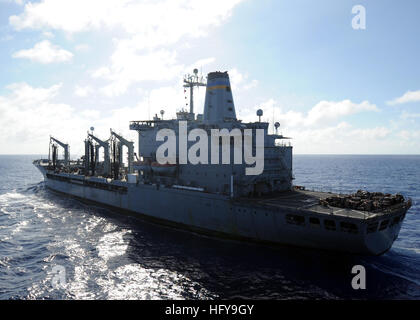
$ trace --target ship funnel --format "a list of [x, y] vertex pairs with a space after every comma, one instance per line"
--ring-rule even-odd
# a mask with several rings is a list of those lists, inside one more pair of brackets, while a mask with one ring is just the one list
[[204, 113], [203, 117], [205, 122], [218, 122], [226, 120], [236, 120], [236, 115], [230, 83], [229, 76], [227, 72], [212, 72], [208, 74], [204, 109]]

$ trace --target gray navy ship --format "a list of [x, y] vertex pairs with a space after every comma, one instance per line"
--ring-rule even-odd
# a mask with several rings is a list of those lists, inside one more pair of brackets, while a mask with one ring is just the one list
[[[305, 190], [302, 186], [293, 186], [292, 159], [292, 148], [287, 137], [278, 133], [279, 122], [275, 124], [276, 132], [270, 135], [268, 129], [269, 123], [261, 121], [262, 110], [258, 110], [259, 121], [247, 123], [237, 119], [228, 72], [210, 72], [205, 80], [195, 71], [184, 78], [184, 89], [190, 91], [189, 110], [177, 111], [176, 118], [165, 120], [163, 110], [151, 120], [130, 121], [129, 128], [138, 132], [138, 143], [136, 151], [133, 143], [111, 129], [110, 137], [104, 140], [94, 135], [93, 130], [87, 133], [84, 156], [76, 160], [70, 160], [69, 145], [51, 136], [49, 158], [36, 160], [34, 164], [43, 174], [46, 187], [54, 191], [90, 202], [113, 208], [119, 212], [131, 214], [151, 221], [208, 235], [269, 244], [289, 245], [359, 254], [379, 255], [389, 250], [397, 237], [411, 201], [398, 194], [394, 195], [363, 191], [345, 195]], [[211, 130], [227, 133], [227, 140], [220, 136], [222, 144], [218, 144], [216, 156], [223, 161], [219, 164], [212, 164], [211, 155], [200, 154], [201, 159], [209, 160], [192, 163], [174, 154], [175, 163], [161, 163], [157, 161], [157, 150], [164, 142], [156, 138], [162, 128], [174, 132], [177, 145], [190, 149], [198, 140], [186, 139], [184, 131], [191, 132], [198, 128], [210, 135]], [[250, 168], [249, 164], [222, 160], [226, 155], [233, 159], [235, 155], [233, 146], [234, 132], [243, 134], [241, 139], [245, 139], [245, 132], [253, 133], [251, 153], [257, 154], [256, 131], [263, 132], [263, 169], [260, 174], [250, 175], [246, 173]], [[207, 86], [203, 114], [194, 114], [193, 89], [199, 86]], [[58, 159], [58, 148], [64, 149], [64, 158]], [[127, 159], [122, 156], [125, 147]]]

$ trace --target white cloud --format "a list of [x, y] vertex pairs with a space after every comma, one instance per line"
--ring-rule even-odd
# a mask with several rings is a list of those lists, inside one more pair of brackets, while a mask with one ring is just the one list
[[[51, 0], [43, 0], [38, 3], [30, 3], [26, 4], [22, 13], [9, 18], [10, 24], [17, 30], [27, 29], [54, 30], [61, 30], [70, 35], [77, 32], [117, 30], [119, 38], [114, 40], [115, 48], [109, 63], [105, 66], [100, 67], [91, 73], [93, 77], [110, 81], [100, 91], [108, 96], [116, 96], [126, 93], [132, 84], [142, 81], [166, 81], [181, 77], [186, 66], [178, 61], [176, 51], [171, 46], [178, 44], [182, 38], [195, 38], [204, 36], [222, 23], [231, 15], [234, 8], [241, 0], [221, 0], [205, 1], [183, 0], [142, 1], [120, 0], [92, 0], [88, 1], [80, 0], [67, 1]], [[197, 67], [214, 62], [214, 58], [206, 58], [198, 61]]]
[[74, 94], [77, 96], [81, 97], [85, 97], [92, 93], [93, 93], [93, 88], [89, 86], [80, 86], [76, 85], [75, 87]]
[[23, 14], [9, 17], [9, 23], [18, 30], [29, 28], [36, 29], [48, 28], [60, 30], [70, 33], [92, 30], [118, 28], [123, 30], [128, 34], [135, 35], [141, 46], [146, 47], [153, 47], [164, 44], [170, 44], [179, 41], [181, 37], [186, 36], [196, 37], [205, 34], [213, 27], [218, 25], [231, 15], [233, 8], [242, 0], [220, 0], [204, 1], [182, 0], [144, 1], [118, 0], [91, 0], [87, 1], [83, 0], [64, 1], [56, 0], [43, 0], [38, 3], [29, 3], [25, 5]]
[[400, 116], [401, 119], [406, 120], [415, 120], [416, 118], [420, 118], [420, 113], [412, 113], [405, 111], [403, 111]]
[[415, 102], [420, 101], [420, 90], [416, 91], [407, 91], [405, 94], [400, 97], [396, 98], [393, 100], [387, 102], [388, 105], [394, 105], [412, 102]]
[[321, 123], [331, 122], [329, 121], [335, 120], [341, 117], [365, 111], [379, 111], [376, 105], [372, 104], [367, 101], [364, 101], [358, 104], [354, 103], [349, 100], [338, 101], [340, 102], [328, 101], [322, 101], [317, 104], [309, 111], [305, 120], [304, 124], [308, 126], [313, 125], [317, 125]]
[[58, 132], [63, 128], [70, 125], [67, 120], [72, 117], [73, 110], [69, 105], [52, 102], [61, 87], [61, 84], [55, 85], [48, 88], [34, 88], [24, 83], [17, 83], [6, 87], [13, 92], [7, 96], [0, 96], [0, 144], [2, 153], [39, 153], [39, 138], [43, 136], [44, 144], [48, 143], [47, 140], [50, 133]]
[[420, 130], [414, 131], [405, 130], [401, 130], [397, 135], [402, 139], [408, 141], [419, 141], [420, 139]]
[[398, 141], [392, 139], [391, 130], [385, 127], [381, 126], [366, 129], [356, 128], [345, 122], [341, 122], [335, 125], [309, 129], [305, 128], [301, 129], [295, 128], [286, 131], [286, 135], [292, 137], [292, 141], [295, 153], [335, 154], [350, 154], [355, 153], [366, 154], [393, 153], [398, 152]]
[[44, 64], [68, 61], [72, 59], [73, 55], [72, 53], [66, 50], [62, 49], [58, 46], [51, 44], [51, 41], [45, 40], [40, 42], [36, 43], [34, 47], [30, 49], [17, 51], [11, 56], [14, 58], [22, 58], [29, 59], [33, 61], [42, 63]]
[[53, 33], [49, 31], [46, 31], [42, 33], [43, 36], [47, 38], [54, 38], [54, 34]]
[[110, 73], [110, 69], [107, 67], [101, 67], [92, 72], [91, 73], [92, 78], [98, 78], [107, 77]]
[[86, 52], [90, 50], [90, 46], [87, 44], [79, 44], [75, 46], [75, 50], [81, 52]]
[[[83, 153], [83, 142], [88, 128], [94, 126], [99, 137], [106, 139], [109, 137], [109, 128], [112, 127], [132, 138], [136, 136], [134, 132], [128, 130], [128, 121], [137, 118], [138, 107], [126, 108], [127, 114], [121, 114], [116, 110], [105, 113], [102, 111], [90, 109], [78, 110], [67, 104], [56, 102], [62, 85], [58, 84], [45, 88], [37, 88], [24, 83], [17, 83], [7, 86], [9, 94], [0, 97], [0, 152], [6, 154], [48, 153], [47, 147], [49, 135], [53, 135], [59, 139], [70, 144], [72, 153], [74, 155]], [[125, 117], [123, 122], [119, 122], [119, 116]]]
[[244, 79], [244, 75], [237, 70], [236, 68], [232, 68], [232, 69], [228, 71], [229, 75], [229, 77], [232, 89], [234, 90], [238, 90], [239, 86], [243, 81]]
[[355, 138], [361, 140], [359, 141], [374, 140], [384, 139], [389, 136], [391, 132], [388, 128], [384, 127], [373, 127], [375, 128], [359, 129], [354, 129], [349, 131], [347, 135], [348, 136], [352, 136]]
[[242, 87], [246, 90], [256, 87], [258, 84], [258, 80], [252, 79], [254, 80], [252, 80], [247, 84], [243, 86], [245, 87]]
[[46, 101], [56, 97], [62, 85], [61, 83], [52, 86], [48, 88], [35, 88], [30, 86], [25, 83], [14, 83], [7, 86], [7, 89], [12, 91], [12, 93], [7, 100], [3, 97], [0, 97], [0, 102], [1, 100], [3, 106], [6, 101], [10, 103], [14, 105], [18, 105], [23, 108], [30, 108], [35, 105], [40, 104]]
[[180, 76], [184, 66], [176, 61], [176, 52], [165, 50], [156, 51], [143, 54], [139, 54], [130, 41], [119, 41], [116, 49], [111, 58], [111, 67], [102, 67], [93, 72], [92, 76], [98, 78], [103, 78], [110, 81], [110, 84], [102, 88], [101, 92], [108, 96], [117, 96], [126, 92], [133, 83], [146, 80], [153, 81], [160, 81], [171, 80]]
[[81, 114], [83, 117], [91, 119], [99, 119], [101, 115], [101, 112], [97, 110], [88, 109], [83, 111], [82, 110]]
[[[349, 100], [337, 101], [321, 101], [306, 112], [296, 111], [280, 107], [278, 102], [272, 98], [254, 107], [241, 110], [241, 118], [246, 122], [252, 122], [257, 121], [256, 110], [260, 108], [264, 111], [262, 120], [270, 123], [269, 133], [274, 132], [272, 125], [273, 121], [278, 121], [282, 124], [278, 132], [293, 138], [294, 153], [382, 153], [387, 144], [390, 145], [395, 142], [386, 142], [390, 137], [392, 130], [383, 126], [377, 126], [370, 128], [357, 128], [346, 122], [347, 117], [357, 113], [368, 112], [376, 112], [380, 110], [377, 107], [367, 101], [356, 103]], [[394, 152], [391, 149], [389, 153]]]
[[249, 80], [249, 78], [248, 74], [244, 74], [240, 72], [235, 68], [233, 68], [228, 72], [229, 74], [230, 80], [232, 88], [232, 89], [236, 91], [247, 90], [257, 86], [259, 81], [255, 80]]
[[193, 69], [197, 68], [199, 72], [199, 76], [202, 67], [210, 65], [214, 63], [216, 59], [213, 57], [208, 57], [210, 58], [205, 58], [197, 60], [197, 61], [190, 65], [185, 67], [185, 68], [184, 72], [188, 73], [192, 73]]
[[277, 102], [273, 98], [259, 105], [265, 112], [265, 114], [271, 117], [271, 113], [274, 107], [276, 117], [281, 120], [282, 125], [284, 125], [289, 128], [305, 128], [303, 127], [311, 128], [323, 126], [331, 124], [347, 116], [362, 112], [378, 112], [379, 110], [376, 105], [372, 104], [367, 101], [364, 101], [360, 103], [355, 103], [349, 100], [337, 101], [320, 101], [306, 113], [292, 110], [284, 111], [283, 108], [277, 107]]

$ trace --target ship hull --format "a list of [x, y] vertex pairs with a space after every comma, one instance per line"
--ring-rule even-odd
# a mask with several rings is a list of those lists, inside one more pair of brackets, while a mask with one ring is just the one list
[[[242, 202], [223, 195], [187, 190], [178, 189], [150, 184], [132, 184], [120, 182], [111, 190], [107, 190], [92, 178], [88, 186], [82, 177], [69, 179], [62, 175], [58, 176], [47, 174], [44, 169], [44, 174], [46, 186], [53, 191], [112, 208], [117, 211], [148, 219], [158, 223], [188, 230], [203, 234], [226, 238], [280, 245], [290, 245], [359, 254], [379, 255], [389, 250], [397, 237], [403, 220], [383, 230], [379, 230], [373, 233], [366, 233], [367, 220], [351, 221], [357, 223], [358, 233], [343, 232], [339, 230], [326, 230], [323, 225], [315, 226], [308, 223], [297, 225], [287, 223], [286, 216], [291, 213], [300, 213], [308, 217], [317, 217], [316, 213], [303, 210], [277, 207], [267, 207]], [[397, 215], [405, 215], [406, 210], [402, 209]], [[349, 221], [349, 218], [342, 217], [341, 221]]]

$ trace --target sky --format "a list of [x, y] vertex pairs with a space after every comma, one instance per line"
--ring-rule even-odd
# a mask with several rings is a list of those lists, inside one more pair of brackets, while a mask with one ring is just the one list
[[[263, 120], [270, 123], [270, 133], [274, 122], [280, 122], [280, 133], [291, 138], [295, 154], [420, 154], [420, 2], [416, 0], [393, 1], [389, 0], [296, 0], [292, 1], [270, 0], [163, 0], [143, 1], [121, 0], [0, 0], [0, 154], [47, 154], [50, 135], [70, 144], [72, 156], [82, 154], [86, 131], [93, 126], [98, 137], [108, 139], [110, 128], [137, 143], [137, 134], [128, 128], [129, 120], [147, 120], [164, 109], [166, 118], [173, 118], [189, 99], [182, 86], [183, 76], [196, 68], [204, 75], [213, 71], [229, 71], [237, 117], [247, 122], [257, 121], [256, 110], [260, 108], [264, 111]], [[200, 88], [195, 94], [195, 112], [203, 112], [205, 88]], [[364, 28], [354, 28], [354, 20], [362, 27], [361, 11], [351, 12], [355, 5], [362, 5], [365, 13]]]

